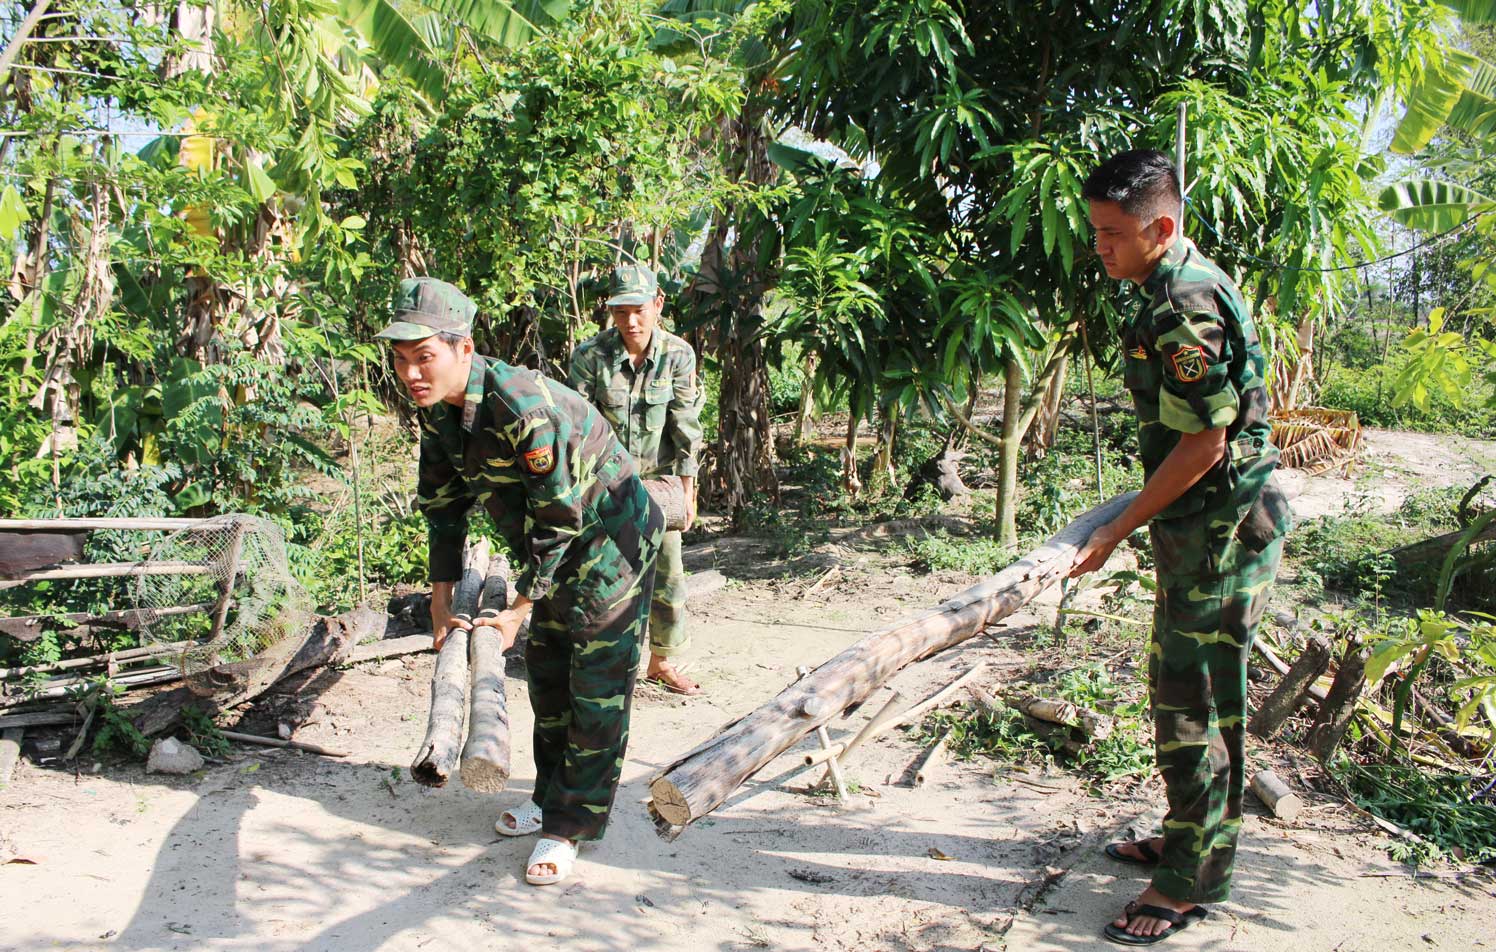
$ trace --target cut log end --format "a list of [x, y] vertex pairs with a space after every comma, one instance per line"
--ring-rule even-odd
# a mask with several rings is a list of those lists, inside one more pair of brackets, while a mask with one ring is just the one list
[[683, 827], [690, 823], [693, 818], [690, 806], [686, 798], [677, 787], [666, 778], [662, 777], [655, 780], [651, 786], [652, 804], [654, 811], [664, 820], [672, 826]]
[[509, 774], [507, 763], [497, 763], [484, 759], [473, 758], [462, 761], [460, 769], [460, 776], [465, 788], [483, 793], [501, 793], [506, 787]]
[[435, 788], [444, 787], [448, 781], [451, 770], [451, 765], [444, 765], [433, 758], [436, 752], [431, 745], [426, 745], [420, 752], [416, 760], [411, 767], [412, 778], [422, 785]]

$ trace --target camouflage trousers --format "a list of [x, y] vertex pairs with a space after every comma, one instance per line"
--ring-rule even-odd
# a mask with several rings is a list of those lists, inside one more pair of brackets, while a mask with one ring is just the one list
[[1278, 567], [1282, 546], [1281, 535], [1255, 551], [1234, 537], [1220, 538], [1209, 513], [1180, 519], [1154, 521], [1150, 527], [1157, 566], [1157, 585], [1149, 674], [1157, 763], [1165, 786], [1168, 808], [1163, 824], [1164, 847], [1151, 883], [1164, 895], [1182, 902], [1220, 902], [1228, 898], [1239, 829], [1245, 776], [1244, 738], [1247, 658]]
[[554, 593], [535, 604], [525, 654], [529, 695], [535, 718], [533, 742], [536, 777], [533, 801], [541, 807], [543, 832], [576, 840], [599, 840], [605, 831], [624, 761], [634, 684], [654, 582], [663, 518], [637, 480], [630, 480], [613, 494], [613, 504], [623, 500], [621, 511], [603, 520], [626, 523], [583, 546], [567, 560], [576, 567], [558, 578]]
[[664, 534], [660, 550], [653, 597], [649, 614], [648, 630], [651, 653], [667, 658], [681, 653], [689, 646], [689, 636], [686, 630], [686, 580], [682, 557], [682, 532], [670, 531]]

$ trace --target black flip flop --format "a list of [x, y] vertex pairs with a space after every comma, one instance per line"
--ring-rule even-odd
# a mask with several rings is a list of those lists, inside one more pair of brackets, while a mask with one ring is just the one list
[[[1119, 862], [1151, 867], [1157, 865], [1160, 860], [1160, 855], [1150, 844], [1148, 840], [1140, 840], [1130, 843], [1108, 843], [1105, 848], [1105, 855]], [[1134, 846], [1141, 857], [1128, 854], [1121, 851], [1123, 846]]]
[[1150, 936], [1139, 936], [1133, 935], [1111, 923], [1107, 923], [1103, 931], [1106, 938], [1118, 944], [1139, 946], [1155, 944], [1176, 934], [1195, 922], [1208, 918], [1209, 910], [1204, 906], [1198, 905], [1183, 913], [1179, 913], [1164, 907], [1129, 903], [1126, 909], [1126, 915], [1129, 921], [1135, 916], [1146, 916], [1161, 919], [1169, 923], [1169, 927], [1161, 933]]

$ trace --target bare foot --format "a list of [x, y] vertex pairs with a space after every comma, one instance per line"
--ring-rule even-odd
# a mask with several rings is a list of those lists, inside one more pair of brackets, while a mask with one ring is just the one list
[[[558, 870], [555, 864], [550, 862], [531, 864], [527, 869], [527, 875], [535, 877], [551, 876], [556, 874]], [[549, 834], [542, 834], [541, 838], [574, 845], [574, 841], [560, 836]]]
[[1195, 908], [1197, 904], [1178, 901], [1166, 896], [1150, 885], [1113, 923], [1115, 927], [1135, 936], [1145, 937], [1158, 935], [1168, 930], [1172, 924], [1166, 920], [1146, 915], [1132, 913], [1128, 911], [1147, 905], [1162, 907], [1183, 914]]
[[703, 693], [700, 685], [683, 675], [673, 667], [667, 659], [661, 656], [652, 654], [646, 672], [646, 680], [656, 682], [670, 691], [687, 696], [699, 695]]

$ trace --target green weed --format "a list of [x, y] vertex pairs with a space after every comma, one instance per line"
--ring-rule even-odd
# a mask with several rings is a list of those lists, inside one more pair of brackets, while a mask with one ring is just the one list
[[999, 544], [995, 539], [979, 536], [955, 536], [943, 530], [913, 537], [905, 540], [904, 547], [916, 568], [924, 572], [951, 571], [974, 575], [992, 575], [1014, 561], [1015, 556], [1012, 550]]

